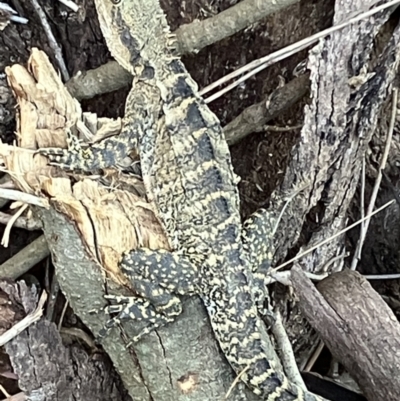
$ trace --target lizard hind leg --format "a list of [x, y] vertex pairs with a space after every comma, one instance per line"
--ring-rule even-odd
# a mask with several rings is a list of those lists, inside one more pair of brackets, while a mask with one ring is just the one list
[[145, 325], [131, 342], [139, 341], [142, 337], [155, 329], [173, 321], [182, 311], [182, 305], [180, 299], [177, 295], [190, 295], [196, 293], [198, 279], [197, 270], [188, 256], [178, 253], [173, 253], [163, 250], [154, 251], [146, 248], [140, 248], [124, 255], [120, 265], [122, 271], [130, 280], [137, 297], [111, 296], [107, 295], [106, 298], [116, 301], [117, 305], [111, 305], [105, 308], [106, 312], [117, 313], [118, 315], [108, 321], [101, 334], [103, 336], [113, 327], [119, 324], [121, 320], [126, 319], [144, 322]]

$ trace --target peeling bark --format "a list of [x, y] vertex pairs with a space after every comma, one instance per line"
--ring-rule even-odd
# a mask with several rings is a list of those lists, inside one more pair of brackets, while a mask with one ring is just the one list
[[[382, 26], [388, 20], [389, 12], [385, 12], [335, 33], [315, 47], [310, 53], [308, 67], [310, 71], [312, 104], [305, 109], [305, 121], [299, 142], [292, 152], [292, 156], [282, 184], [272, 195], [271, 210], [275, 213], [279, 213], [290, 194], [300, 191], [287, 206], [274, 241], [277, 249], [276, 259], [281, 259], [297, 243], [306, 220], [311, 221], [319, 227], [304, 247], [310, 247], [334, 234], [345, 226], [347, 212], [358, 183], [363, 158], [368, 144], [376, 127], [379, 114], [387, 101], [389, 92], [397, 71], [400, 54], [399, 50], [400, 27], [397, 26], [378, 61], [371, 60], [374, 39]], [[310, 271], [318, 270], [331, 258], [336, 255], [343, 244], [343, 236], [319, 248], [300, 261]], [[366, 6], [365, 2], [351, 2], [337, 1], [335, 21], [342, 21], [351, 12]], [[351, 87], [351, 80], [357, 77], [365, 82], [355, 87]], [[374, 76], [363, 76], [362, 67], [368, 67], [368, 72], [373, 72]], [[313, 232], [312, 227], [307, 227], [309, 232]]]
[[[5, 345], [5, 349], [10, 357], [15, 372], [19, 377], [19, 387], [30, 400], [39, 401], [50, 400], [54, 401], [79, 400], [116, 400], [128, 401], [130, 399], [118, 377], [112, 374], [112, 366], [107, 356], [99, 353], [94, 357], [88, 353], [78, 344], [65, 346], [55, 324], [42, 318]], [[23, 281], [15, 284], [0, 283], [1, 289], [8, 295], [11, 302], [23, 305], [23, 309], [28, 313], [35, 309], [38, 299], [36, 287], [29, 288]]]

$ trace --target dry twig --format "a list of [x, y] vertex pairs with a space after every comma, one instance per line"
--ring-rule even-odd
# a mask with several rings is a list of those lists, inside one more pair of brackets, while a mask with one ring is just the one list
[[285, 329], [282, 322], [281, 314], [277, 311], [274, 313], [275, 317], [275, 321], [271, 329], [278, 346], [278, 352], [281, 360], [284, 367], [285, 372], [287, 376], [290, 381], [296, 384], [300, 387], [305, 391], [307, 391], [306, 387], [298, 369], [291, 344]]
[[249, 72], [229, 85], [205, 99], [206, 103], [210, 103], [244, 82], [249, 78], [261, 71], [277, 62], [285, 59], [317, 42], [321, 39], [337, 31], [371, 16], [400, 2], [400, 0], [393, 0], [385, 4], [376, 7], [355, 17], [348, 20], [341, 24], [329, 28], [310, 36], [295, 43], [254, 61], [230, 73], [204, 88], [200, 91], [200, 95], [204, 95], [212, 90], [247, 71]]
[[43, 235], [32, 242], [15, 255], [9, 259], [0, 266], [0, 277], [15, 280], [29, 270], [38, 263], [45, 258], [50, 254], [47, 243]]
[[295, 257], [280, 265], [270, 270], [269, 274], [273, 274], [277, 271], [299, 259], [306, 255], [325, 244], [329, 242], [353, 228], [367, 219], [378, 213], [395, 202], [393, 199], [379, 208], [375, 210], [375, 211], [342, 230], [326, 239], [305, 251], [299, 254]]
[[36, 309], [31, 313], [26, 316], [19, 322], [0, 336], [0, 346], [2, 346], [14, 338], [24, 330], [31, 325], [40, 319], [43, 313], [43, 306], [46, 301], [47, 297], [47, 293], [43, 292], [41, 296]]
[[308, 361], [304, 369], [304, 371], [308, 372], [311, 370], [322, 351], [324, 347], [324, 343], [320, 340], [317, 348], [313, 353], [311, 357]]
[[[389, 128], [386, 142], [385, 147], [380, 166], [375, 182], [367, 212], [367, 215], [371, 215], [371, 213], [374, 208], [376, 200], [382, 179], [382, 172], [385, 168], [390, 148], [392, 141], [393, 132], [396, 119], [397, 107], [398, 89], [394, 87], [392, 95], [392, 110]], [[355, 270], [357, 266], [368, 228], [370, 222], [370, 218], [368, 218], [362, 227], [353, 258], [350, 269]]]
[[54, 52], [54, 55], [60, 69], [61, 74], [64, 80], [64, 81], [68, 81], [70, 78], [62, 53], [61, 49], [55, 38], [55, 37], [47, 20], [46, 15], [43, 10], [38, 1], [39, 0], [30, 0], [41, 22], [49, 42], [49, 45]]
[[77, 12], [79, 10], [79, 6], [72, 1], [70, 0], [59, 0], [59, 2], [60, 2], [71, 9], [75, 12]]

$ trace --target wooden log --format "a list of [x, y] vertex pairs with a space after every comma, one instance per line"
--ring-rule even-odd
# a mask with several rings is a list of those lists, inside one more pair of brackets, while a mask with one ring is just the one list
[[319, 283], [316, 289], [300, 268], [296, 267], [292, 269], [292, 282], [300, 301], [300, 308], [311, 324], [315, 328], [334, 357], [340, 361], [354, 378], [365, 396], [371, 401], [400, 400], [400, 325], [392, 311], [364, 277], [357, 272], [351, 271], [345, 271], [334, 274]]

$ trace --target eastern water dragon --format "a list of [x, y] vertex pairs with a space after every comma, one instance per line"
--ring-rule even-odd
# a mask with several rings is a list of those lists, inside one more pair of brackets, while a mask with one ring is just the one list
[[101, 28], [109, 49], [116, 60], [135, 77], [127, 99], [122, 132], [118, 136], [106, 139], [86, 149], [80, 148], [77, 142], [68, 151], [52, 149], [42, 150], [53, 162], [65, 168], [90, 171], [116, 165], [134, 148], [138, 149], [147, 193], [167, 234], [173, 253], [161, 250], [138, 249], [123, 256], [121, 270], [130, 278], [133, 288], [141, 297], [118, 297], [119, 304], [109, 306], [107, 311], [119, 314], [109, 322], [109, 328], [123, 318], [146, 319], [149, 325], [135, 337], [135, 342], [155, 328], [172, 321], [182, 310], [179, 295], [198, 294], [205, 303], [215, 335], [227, 359], [237, 374], [242, 373], [241, 379], [257, 394], [267, 401], [317, 401], [322, 399], [289, 382], [285, 375], [267, 358], [265, 338], [266, 333], [258, 313], [264, 294], [263, 277], [269, 264], [268, 244], [273, 222], [264, 210], [257, 211], [242, 227], [239, 210], [238, 180], [233, 171], [228, 147], [219, 121], [199, 95], [197, 86], [172, 48], [174, 41], [158, 0], [95, 0]]

